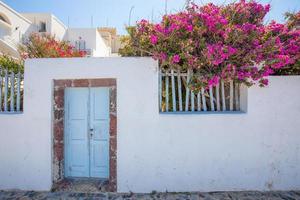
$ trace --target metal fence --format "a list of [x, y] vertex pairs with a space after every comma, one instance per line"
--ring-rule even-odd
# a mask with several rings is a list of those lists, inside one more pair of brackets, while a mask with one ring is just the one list
[[192, 75], [190, 71], [183, 73], [173, 70], [162, 72], [161, 70], [159, 73], [159, 106], [160, 112], [207, 112], [211, 111], [213, 112], [217, 111], [221, 112], [234, 111], [240, 111], [240, 84], [236, 83], [232, 81], [226, 82], [221, 80], [219, 84], [213, 87], [211, 86], [206, 91], [203, 87], [199, 92], [196, 93], [190, 90], [188, 86], [191, 76]]
[[0, 68], [0, 113], [18, 113], [22, 111], [23, 111], [23, 74], [20, 72], [15, 73], [14, 71], [10, 71], [6, 69]]

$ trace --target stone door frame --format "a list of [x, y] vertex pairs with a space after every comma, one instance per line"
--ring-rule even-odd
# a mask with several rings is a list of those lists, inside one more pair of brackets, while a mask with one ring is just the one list
[[70, 87], [110, 87], [110, 106], [109, 111], [110, 113], [109, 143], [109, 174], [108, 185], [107, 189], [112, 192], [117, 192], [117, 118], [116, 111], [117, 103], [116, 105], [117, 90], [116, 79], [112, 78], [100, 78], [98, 79], [61, 79], [53, 81], [54, 92], [53, 97], [53, 124], [52, 139], [53, 137], [52, 146], [53, 149], [52, 154], [52, 177], [53, 185], [61, 181], [65, 178], [64, 175], [64, 94], [65, 88]]

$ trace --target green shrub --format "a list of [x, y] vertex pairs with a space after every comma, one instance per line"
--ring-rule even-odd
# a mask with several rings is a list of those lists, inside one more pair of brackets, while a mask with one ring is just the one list
[[16, 73], [18, 73], [20, 71], [22, 74], [24, 71], [24, 62], [21, 60], [15, 59], [7, 55], [1, 55], [0, 58], [0, 65], [2, 69], [7, 69], [8, 71], [12, 71]]

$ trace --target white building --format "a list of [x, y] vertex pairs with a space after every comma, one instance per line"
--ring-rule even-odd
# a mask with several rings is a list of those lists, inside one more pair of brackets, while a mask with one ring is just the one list
[[243, 87], [240, 98], [243, 112], [235, 111], [229, 112], [215, 111], [175, 112], [159, 113], [159, 76], [158, 63], [149, 58], [140, 58], [108, 57], [106, 58], [58, 58], [26, 59], [25, 68], [23, 112], [6, 114], [0, 112], [0, 189], [49, 190], [60, 181], [72, 177], [80, 177], [90, 181], [100, 177], [107, 181], [109, 191], [142, 193], [154, 191], [184, 192], [189, 191], [294, 190], [300, 190], [300, 94], [296, 92], [300, 90], [300, 76], [270, 76], [270, 86], [263, 88], [256, 86], [249, 88]]
[[10, 55], [14, 57], [19, 57], [17, 49], [19, 44], [22, 43], [22, 39], [25, 38], [34, 32], [51, 34], [60, 40], [64, 40], [68, 41], [78, 49], [86, 51], [88, 56], [97, 57], [106, 57], [111, 55], [112, 51], [112, 47], [110, 46], [111, 42], [106, 42], [107, 39], [102, 37], [101, 31], [96, 28], [69, 28], [64, 25], [59, 19], [52, 14], [46, 13], [19, 13], [1, 1], [0, 2], [0, 50], [1, 54], [6, 54]]

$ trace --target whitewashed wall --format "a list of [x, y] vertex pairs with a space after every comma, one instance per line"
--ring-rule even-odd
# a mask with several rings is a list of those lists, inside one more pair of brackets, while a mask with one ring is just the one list
[[112, 52], [111, 47], [110, 47], [105, 43], [104, 39], [101, 35], [97, 29], [96, 30], [96, 43], [95, 41], [96, 47], [94, 53], [93, 51], [93, 56], [96, 57], [105, 57], [110, 56], [111, 52]]
[[[28, 29], [30, 28], [31, 22], [23, 16], [17, 12], [1, 1], [0, 2], [0, 14], [4, 16], [9, 22], [9, 23], [11, 26], [10, 34], [8, 34], [15, 42], [19, 42], [19, 41], [24, 33], [25, 35], [29, 30]], [[5, 35], [1, 35], [1, 37], [3, 36]], [[1, 27], [2, 29], [2, 24]], [[17, 31], [16, 29], [17, 27]]]
[[117, 78], [117, 114], [118, 122], [117, 173], [118, 191], [123, 192], [180, 191], [256, 190], [275, 190], [300, 189], [300, 93], [300, 77], [293, 76], [287, 77], [271, 77], [269, 87], [263, 89], [254, 87], [248, 90], [248, 112], [243, 114], [158, 114], [158, 84], [157, 63], [149, 58], [120, 58], [84, 58], [62, 59], [43, 59], [27, 60], [25, 67], [25, 98], [24, 113], [20, 115], [0, 115], [0, 189], [50, 190], [51, 186], [51, 159], [52, 79], [94, 78]]
[[56, 17], [52, 14], [48, 13], [23, 13], [21, 14], [32, 22], [33, 31], [35, 32], [39, 32], [40, 21], [46, 23], [46, 32], [51, 35], [56, 37], [56, 39], [61, 40], [65, 37], [66, 31], [67, 29], [65, 25]]
[[67, 28], [56, 16], [52, 15], [51, 16], [51, 35], [55, 35], [59, 40], [63, 40], [63, 39], [65, 36]]
[[1, 1], [0, 2], [0, 15], [5, 18], [8, 22], [9, 23], [5, 23], [1, 21], [0, 22], [0, 54], [5, 54], [10, 55], [14, 57], [19, 57], [17, 50], [18, 43], [21, 41], [23, 35], [25, 36], [29, 34], [29, 32], [33, 31], [33, 27], [31, 26], [31, 22], [27, 19]]
[[86, 41], [86, 48], [91, 49], [92, 56], [97, 57], [106, 57], [111, 55], [111, 48], [105, 44], [104, 40], [96, 28], [72, 28], [68, 29], [57, 17], [50, 13], [19, 13], [14, 10], [10, 7], [1, 1], [0, 2], [0, 15], [6, 19], [7, 19], [8, 23], [0, 22], [0, 54], [6, 54], [10, 55], [14, 57], [19, 57], [19, 54], [17, 50], [17, 47], [21, 41], [23, 36], [28, 36], [34, 32], [39, 32], [40, 23], [42, 22], [46, 23], [46, 33], [56, 37], [56, 39], [70, 41], [74, 45], [76, 40], [80, 37]]
[[106, 57], [110, 55], [110, 51], [109, 47], [105, 44], [104, 40], [99, 33], [96, 28], [69, 28], [66, 35], [64, 39], [70, 41], [75, 47], [75, 41], [79, 40], [79, 38], [80, 38], [86, 42], [86, 48], [92, 50], [92, 56], [95, 57]]

